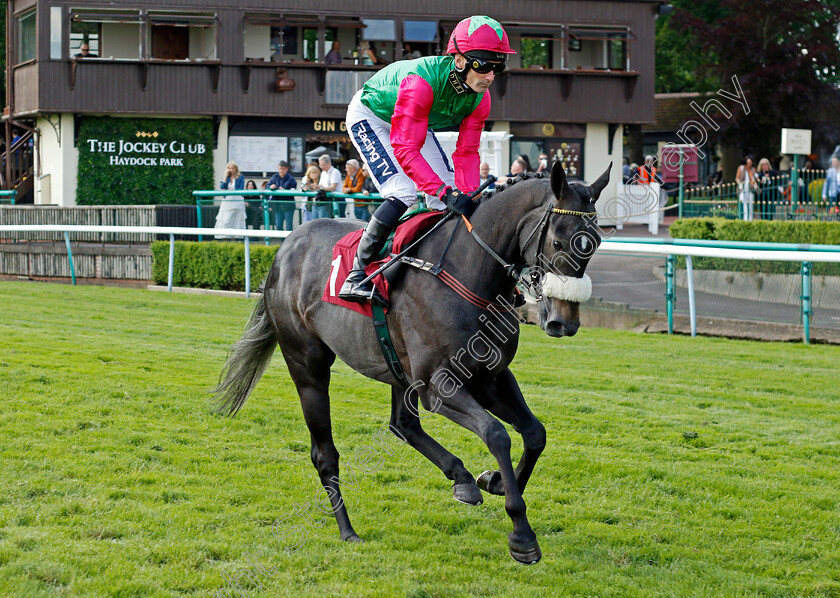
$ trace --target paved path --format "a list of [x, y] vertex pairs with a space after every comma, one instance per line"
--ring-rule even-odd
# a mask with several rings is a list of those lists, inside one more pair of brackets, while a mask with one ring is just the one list
[[[611, 302], [627, 304], [631, 309], [653, 310], [662, 313], [666, 313], [665, 298], [665, 284], [661, 274], [657, 277], [655, 269], [665, 267], [665, 258], [640, 255], [631, 256], [605, 253], [598, 251], [586, 269], [593, 282], [593, 296]], [[742, 320], [800, 324], [800, 307], [778, 303], [744, 300], [698, 291], [695, 295], [698, 316], [712, 316]], [[840, 310], [819, 308], [814, 310], [812, 325], [835, 328], [840, 328]], [[625, 225], [623, 230], [615, 232], [615, 236], [652, 238], [644, 225]], [[689, 305], [687, 289], [678, 287], [675, 313], [689, 315]], [[668, 227], [675, 218], [666, 218], [665, 226], [661, 225], [658, 237], [669, 237]]]

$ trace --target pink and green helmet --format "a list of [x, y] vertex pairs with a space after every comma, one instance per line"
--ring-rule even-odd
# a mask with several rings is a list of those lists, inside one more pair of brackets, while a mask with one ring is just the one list
[[457, 24], [450, 37], [447, 48], [447, 53], [452, 54], [458, 53], [465, 54], [475, 51], [491, 52], [504, 55], [517, 53], [510, 48], [508, 36], [499, 22], [489, 17], [481, 15], [476, 15], [462, 20]]

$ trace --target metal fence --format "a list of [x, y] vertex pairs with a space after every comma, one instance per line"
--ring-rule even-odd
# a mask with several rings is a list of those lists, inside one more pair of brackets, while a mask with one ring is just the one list
[[[618, 294], [618, 300], [630, 303], [641, 301], [638, 296], [654, 297], [660, 307], [663, 294], [670, 332], [673, 332], [673, 316], [687, 304], [692, 334], [696, 334], [697, 314], [709, 313], [739, 319], [779, 320], [802, 325], [803, 340], [810, 343], [810, 326], [815, 323], [840, 327], [840, 276], [814, 276], [814, 264], [837, 266], [840, 262], [840, 246], [803, 246], [784, 244], [624, 238], [604, 240], [592, 261], [593, 274], [601, 268], [599, 261], [612, 255], [620, 255], [624, 265], [613, 268], [615, 275], [603, 288], [596, 284], [593, 291], [598, 297], [604, 288], [614, 288]], [[285, 238], [289, 233], [285, 231], [167, 227], [136, 227], [60, 225], [0, 225], [0, 232], [62, 233], [65, 239], [70, 273], [75, 284], [75, 272], [70, 233], [169, 235], [169, 290], [173, 280], [175, 235], [221, 235], [244, 238], [246, 295], [250, 292], [250, 238]], [[735, 275], [719, 271], [707, 280], [694, 272], [692, 260], [701, 257], [722, 258], [755, 262], [787, 262], [800, 264], [799, 274], [786, 274], [779, 278], [756, 277], [739, 285], [732, 285]], [[681, 275], [676, 256], [685, 256], [685, 270]], [[656, 288], [664, 288], [664, 294], [655, 293]], [[739, 311], [733, 312], [731, 306], [738, 306]], [[653, 279], [644, 271], [653, 272]]]
[[760, 220], [812, 220], [835, 221], [840, 220], [840, 211], [836, 203], [823, 198], [823, 187], [825, 183], [826, 170], [801, 170], [772, 177], [758, 177], [757, 184], [728, 183], [714, 186], [694, 187], [686, 190], [682, 208], [682, 217], [721, 217], [729, 219]]

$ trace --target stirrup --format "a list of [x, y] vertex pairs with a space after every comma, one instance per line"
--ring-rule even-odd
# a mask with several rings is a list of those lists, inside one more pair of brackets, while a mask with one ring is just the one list
[[385, 308], [389, 307], [388, 301], [383, 297], [374, 284], [372, 280], [362, 284], [361, 283], [366, 277], [366, 273], [361, 269], [354, 269], [348, 275], [338, 294], [339, 298], [347, 301], [363, 303], [368, 302]]

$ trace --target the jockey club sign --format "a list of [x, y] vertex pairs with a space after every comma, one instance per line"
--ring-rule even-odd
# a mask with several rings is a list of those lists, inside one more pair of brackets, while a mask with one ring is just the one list
[[[191, 155], [204, 155], [208, 149], [204, 143], [189, 143], [178, 140], [166, 142], [138, 140], [105, 140], [92, 138], [85, 140], [88, 151], [92, 154], [108, 154], [108, 166], [157, 166], [180, 167], [184, 166], [184, 161]], [[156, 139], [159, 135], [157, 131], [149, 133], [138, 131], [133, 135], [137, 138], [149, 138]]]

